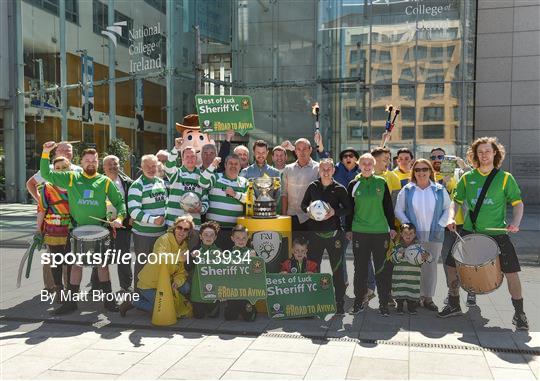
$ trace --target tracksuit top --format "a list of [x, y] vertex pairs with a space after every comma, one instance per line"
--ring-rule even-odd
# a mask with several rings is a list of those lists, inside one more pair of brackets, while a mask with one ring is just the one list
[[40, 163], [40, 171], [43, 178], [47, 181], [62, 188], [66, 189], [68, 195], [69, 211], [77, 226], [88, 225], [102, 225], [103, 223], [91, 217], [106, 219], [106, 200], [108, 198], [116, 209], [118, 217], [122, 219], [126, 214], [126, 209], [122, 195], [117, 188], [107, 176], [97, 173], [93, 176], [89, 176], [83, 172], [70, 171], [54, 172], [50, 170], [49, 163], [49, 153], [43, 153]]
[[360, 174], [348, 185], [348, 193], [354, 212], [346, 218], [346, 223], [347, 231], [351, 231], [361, 233], [377, 234], [388, 233], [390, 229], [394, 229], [394, 223], [395, 217], [390, 193], [384, 177], [373, 175], [367, 178]]

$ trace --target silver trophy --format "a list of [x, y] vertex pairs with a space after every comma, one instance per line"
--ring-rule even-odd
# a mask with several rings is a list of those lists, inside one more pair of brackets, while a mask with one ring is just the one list
[[280, 186], [278, 177], [268, 177], [266, 176], [252, 179], [252, 181], [255, 199], [253, 205], [253, 218], [276, 218], [276, 213], [277, 203], [275, 197], [277, 196], [277, 192]]

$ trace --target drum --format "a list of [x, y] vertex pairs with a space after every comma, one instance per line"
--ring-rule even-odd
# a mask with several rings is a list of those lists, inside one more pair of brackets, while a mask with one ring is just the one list
[[486, 235], [478, 234], [470, 234], [462, 237], [463, 242], [459, 239], [456, 240], [452, 248], [452, 254], [456, 263], [456, 267], [461, 286], [465, 291], [477, 294], [486, 294], [495, 290], [502, 284], [503, 278], [499, 257], [500, 251], [498, 244], [494, 239]]
[[[78, 227], [72, 230], [71, 235], [72, 252], [76, 254], [79, 253], [85, 254], [86, 253], [101, 253], [104, 255], [110, 244], [110, 234], [108, 229], [104, 227], [96, 225], [87, 225]], [[87, 256], [82, 258], [82, 265], [87, 266], [92, 265]]]

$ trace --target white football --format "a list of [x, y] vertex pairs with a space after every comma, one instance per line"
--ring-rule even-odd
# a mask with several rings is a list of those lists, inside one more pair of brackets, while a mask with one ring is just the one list
[[311, 218], [312, 218], [317, 221], [322, 221], [325, 217], [330, 209], [330, 206], [325, 202], [321, 200], [316, 200], [311, 203], [308, 208], [308, 212]]
[[404, 257], [407, 261], [408, 262], [412, 264], [419, 265], [423, 263], [424, 262], [421, 257], [423, 250], [421, 246], [417, 244], [413, 244], [406, 249]]
[[182, 208], [186, 211], [190, 210], [199, 206], [200, 206], [201, 202], [199, 198], [195, 193], [191, 192], [187, 192], [180, 197], [180, 204]]

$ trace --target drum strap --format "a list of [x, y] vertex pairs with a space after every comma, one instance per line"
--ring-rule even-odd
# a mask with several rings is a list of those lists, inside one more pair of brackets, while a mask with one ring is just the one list
[[498, 172], [498, 168], [494, 168], [487, 177], [477, 201], [477, 202], [473, 211], [469, 210], [470, 217], [473, 227], [474, 231], [476, 231], [476, 221], [478, 217], [480, 209], [486, 196], [488, 190], [494, 178]]

